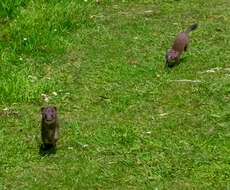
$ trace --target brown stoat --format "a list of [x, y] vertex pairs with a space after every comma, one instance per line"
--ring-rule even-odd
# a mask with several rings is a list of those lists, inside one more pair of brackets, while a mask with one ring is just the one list
[[41, 133], [43, 144], [44, 145], [42, 149], [47, 150], [51, 148], [55, 148], [56, 146], [56, 141], [58, 140], [59, 130], [59, 126], [57, 112], [57, 108], [55, 107], [43, 107], [42, 109], [41, 107], [42, 118], [41, 129]]
[[194, 24], [190, 26], [189, 26], [186, 31], [178, 34], [175, 38], [173, 43], [172, 48], [170, 51], [166, 52], [166, 65], [164, 66], [173, 67], [175, 65], [179, 64], [179, 59], [182, 52], [187, 50], [187, 47], [189, 43], [189, 35], [188, 35], [190, 31], [195, 30], [197, 28], [198, 24]]

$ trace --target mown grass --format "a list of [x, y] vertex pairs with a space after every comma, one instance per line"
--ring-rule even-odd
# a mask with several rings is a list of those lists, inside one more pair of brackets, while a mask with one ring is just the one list
[[[154, 1], [150, 0], [140, 1], [76, 1], [58, 0], [46, 1], [2, 1], [0, 9], [0, 48], [1, 54], [0, 75], [0, 148], [0, 189], [226, 189], [230, 188], [229, 129], [230, 120], [229, 101], [230, 84], [229, 79], [230, 58], [229, 37], [230, 2], [226, 0], [197, 1], [193, 0], [183, 1]], [[40, 107], [53, 104], [58, 107], [61, 129], [56, 154], [43, 156], [39, 155], [40, 137]], [[181, 64], [173, 69], [164, 69], [165, 51], [170, 48], [174, 36], [198, 21], [199, 28], [190, 34], [191, 40], [188, 51], [182, 55]], [[179, 82], [183, 79], [198, 81], [192, 82]], [[212, 72], [205, 72], [216, 67]]]

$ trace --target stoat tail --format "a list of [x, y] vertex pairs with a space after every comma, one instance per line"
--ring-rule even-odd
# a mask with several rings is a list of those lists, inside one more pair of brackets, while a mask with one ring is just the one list
[[198, 26], [197, 22], [196, 24], [192, 24], [194, 25], [189, 26], [185, 32], [185, 33], [189, 33], [190, 31], [195, 30]]

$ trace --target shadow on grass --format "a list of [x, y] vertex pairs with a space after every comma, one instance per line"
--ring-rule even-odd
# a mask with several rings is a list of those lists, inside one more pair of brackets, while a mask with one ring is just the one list
[[165, 68], [171, 68], [175, 67], [179, 65], [183, 62], [186, 62], [186, 57], [182, 57], [179, 61], [179, 64], [174, 64], [176, 63], [170, 64], [165, 63], [167, 64], [165, 64]]
[[185, 57], [180, 58], [180, 62], [186, 62], [187, 58], [187, 56]]
[[48, 156], [52, 154], [56, 154], [56, 147], [52, 145], [47, 145], [41, 144], [39, 150], [40, 157], [41, 155], [42, 157], [47, 155]]

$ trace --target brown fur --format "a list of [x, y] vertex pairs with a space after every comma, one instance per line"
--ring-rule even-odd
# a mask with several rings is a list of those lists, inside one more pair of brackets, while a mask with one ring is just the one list
[[179, 64], [179, 60], [182, 53], [182, 52], [187, 50], [187, 47], [189, 43], [189, 32], [196, 29], [198, 25], [199, 24], [194, 24], [190, 26], [189, 26], [186, 31], [179, 34], [175, 37], [172, 47], [172, 49], [166, 53], [166, 66], [170, 67], [174, 67], [172, 66]]
[[56, 147], [56, 143], [58, 139], [59, 133], [59, 128], [57, 112], [57, 108], [55, 107], [43, 107], [45, 108], [41, 108], [42, 118], [41, 130], [42, 140], [44, 145], [44, 149], [48, 149], [52, 147]]

